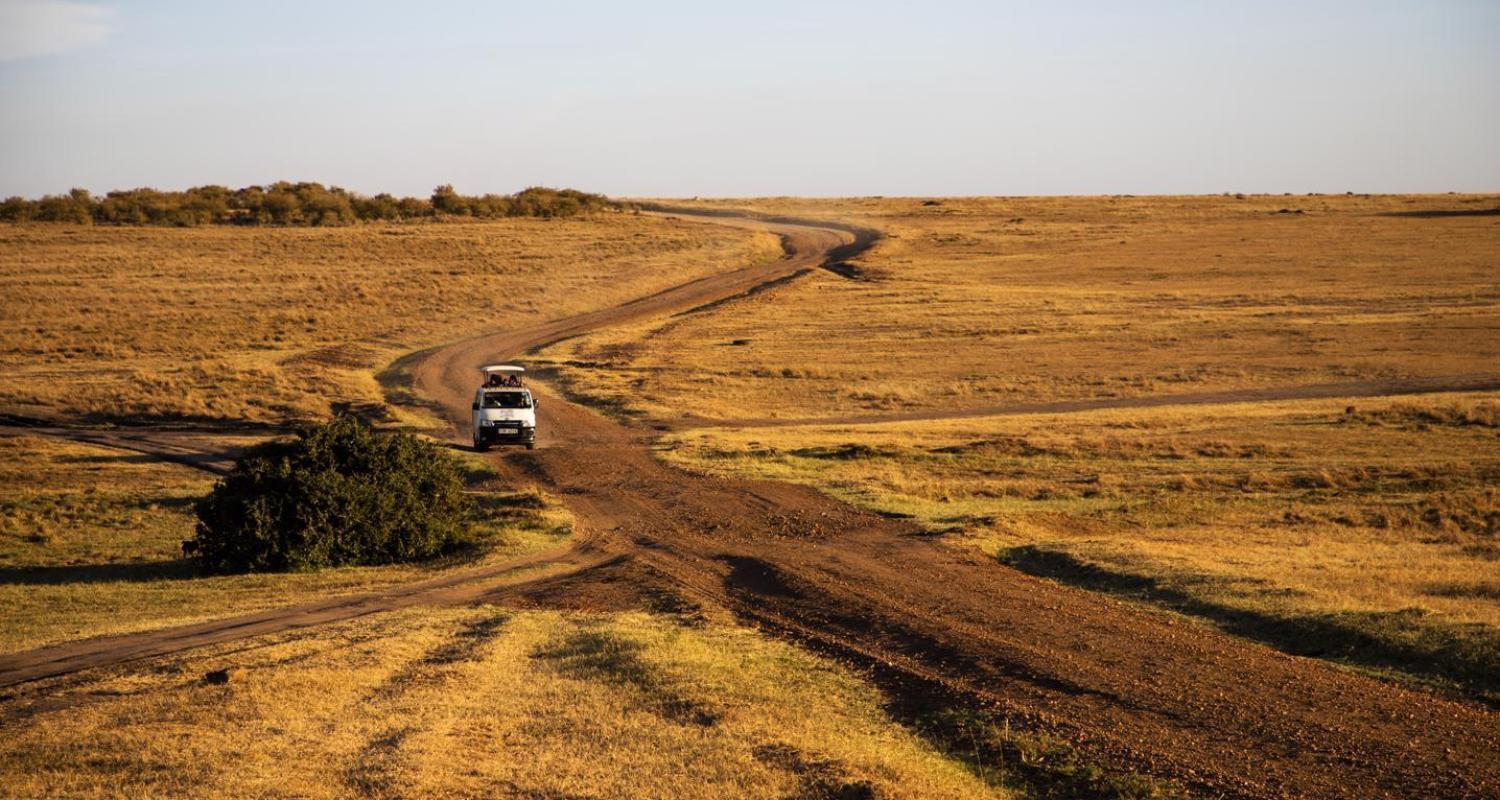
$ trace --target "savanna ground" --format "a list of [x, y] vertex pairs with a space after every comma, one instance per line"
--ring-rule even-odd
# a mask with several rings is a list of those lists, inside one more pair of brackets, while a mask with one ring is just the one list
[[[406, 611], [198, 651], [53, 687], [49, 709], [13, 708], [0, 758], [5, 794], [18, 797], [495, 797], [954, 798], [1006, 796], [886, 718], [877, 692], [819, 658], [737, 626], [694, 628], [644, 614], [592, 615], [482, 608]], [[227, 684], [207, 684], [202, 675], [227, 669]]]
[[835, 418], [854, 413], [951, 409], [1035, 401], [1125, 397], [1343, 381], [1500, 373], [1500, 214], [1436, 217], [1390, 216], [1410, 212], [1475, 212], [1500, 206], [1496, 197], [1253, 196], [1245, 197], [887, 199], [718, 201], [697, 204], [848, 222], [882, 231], [882, 241], [844, 270], [851, 279], [831, 273], [811, 275], [748, 302], [728, 303], [706, 312], [604, 332], [552, 349], [555, 358], [584, 361], [587, 390], [648, 415], [674, 422], [687, 413], [717, 420]]
[[[0, 730], [14, 732], [0, 744], [0, 795], [18, 797], [643, 797], [1008, 797], [1011, 777], [994, 763], [974, 764], [940, 749], [890, 718], [879, 693], [847, 668], [733, 623], [689, 624], [671, 615], [521, 612], [486, 605], [459, 609], [413, 609], [248, 640], [47, 680], [0, 699]], [[7, 652], [90, 636], [190, 623], [328, 596], [373, 590], [524, 556], [563, 543], [572, 533], [571, 519], [551, 497], [496, 487], [480, 459], [474, 458], [473, 488], [487, 494], [472, 527], [473, 550], [424, 564], [334, 569], [314, 573], [202, 576], [180, 557], [180, 541], [192, 533], [191, 502], [210, 487], [213, 476], [147, 457], [48, 438], [0, 438], [0, 579], [5, 623], [0, 648]], [[493, 579], [493, 586], [545, 576], [548, 566]], [[204, 680], [223, 670], [227, 684]]]
[[1484, 393], [1184, 406], [869, 424], [872, 418], [1044, 402], [1283, 388], [1321, 383], [1500, 378], [1500, 221], [1493, 197], [1258, 196], [1254, 197], [776, 200], [722, 204], [866, 225], [887, 234], [875, 248], [836, 272], [819, 271], [743, 302], [560, 343], [545, 353], [570, 391], [625, 416], [686, 429], [662, 440], [663, 457], [692, 469], [798, 481], [882, 512], [915, 517], [955, 546], [974, 546], [1034, 574], [1155, 603], [1285, 649], [1500, 699], [1500, 489], [1500, 395]]
[[[8, 377], [0, 392], [0, 412], [87, 425], [155, 423], [207, 426], [226, 450], [255, 440], [240, 427], [252, 422], [274, 431], [297, 421], [326, 417], [334, 407], [350, 408], [389, 423], [422, 424], [413, 406], [387, 405], [376, 373], [406, 352], [496, 329], [610, 305], [715, 271], [723, 264], [775, 259], [782, 252], [774, 236], [713, 226], [673, 224], [645, 215], [607, 213], [569, 220], [511, 219], [479, 223], [377, 224], [337, 228], [146, 228], [41, 224], [0, 226], [0, 366]], [[0, 646], [8, 652], [77, 637], [129, 631], [266, 608], [309, 597], [357, 591], [544, 549], [564, 538], [569, 527], [556, 506], [508, 499], [486, 477], [488, 468], [474, 459], [473, 487], [494, 497], [474, 524], [479, 547], [438, 564], [275, 576], [200, 577], [182, 557], [181, 542], [192, 535], [192, 502], [212, 486], [211, 476], [139, 455], [35, 438], [0, 439], [0, 617]]]
[[[1495, 699], [1500, 608], [1497, 393], [1127, 409], [854, 425], [840, 417], [1346, 381], [1489, 376], [1500, 361], [1500, 216], [1387, 216], [1390, 212], [1493, 209], [1493, 197], [1317, 197], [725, 201], [716, 205], [852, 222], [887, 234], [857, 262], [702, 311], [568, 340], [540, 355], [561, 387], [623, 416], [679, 428], [661, 440], [661, 457], [690, 468], [799, 481], [885, 513], [912, 516], [953, 546], [976, 548], [1031, 572], [1160, 605], [1282, 648]], [[99, 796], [425, 796], [984, 796], [1014, 792], [1012, 774], [941, 752], [886, 716], [874, 691], [834, 663], [738, 627], [641, 614], [567, 614], [482, 608], [401, 611], [55, 679], [1, 711], [0, 793]], [[406, 405], [387, 405], [404, 354], [446, 341], [598, 308], [780, 252], [773, 236], [647, 216], [605, 214], [587, 219], [309, 229], [146, 229], [29, 225], [1, 229], [0, 410], [50, 419], [223, 425], [226, 445], [244, 421], [278, 426], [347, 405], [393, 424], [426, 424]], [[570, 522], [551, 497], [506, 491], [476, 463], [473, 487], [492, 496], [475, 520], [477, 547], [436, 564], [266, 576], [198, 577], [179, 555], [209, 475], [90, 445], [21, 436], [0, 441], [0, 646], [8, 652], [84, 636], [156, 627], [401, 582], [548, 548], [568, 537]], [[739, 426], [778, 418], [822, 421], [790, 427]], [[205, 683], [206, 672], [228, 668], [227, 684]]]
[[[688, 628], [667, 617], [514, 612], [482, 609], [398, 612], [57, 679], [8, 698], [0, 726], [19, 733], [0, 747], [0, 793], [9, 796], [385, 796], [460, 795], [767, 796], [1005, 796], [1001, 776], [974, 772], [887, 718], [876, 692], [833, 663], [739, 627]], [[608, 306], [732, 266], [777, 259], [782, 248], [772, 235], [624, 214], [570, 220], [360, 226], [331, 229], [173, 229], [27, 225], [0, 229], [0, 358], [9, 379], [0, 393], [0, 410], [25, 418], [108, 426], [181, 425], [228, 453], [291, 424], [349, 407], [387, 425], [422, 426], [430, 421], [400, 396], [400, 355], [449, 340]], [[0, 651], [13, 652], [75, 639], [177, 625], [437, 577], [550, 549], [569, 540], [573, 522], [553, 497], [498, 485], [482, 459], [468, 458], [471, 490], [480, 495], [466, 550], [423, 564], [270, 575], [201, 576], [182, 556], [181, 543], [193, 533], [192, 503], [211, 488], [213, 475], [141, 454], [38, 436], [15, 435], [0, 441]], [[540, 566], [491, 581], [498, 584], [546, 575]], [[227, 685], [205, 685], [204, 673], [225, 668]]]

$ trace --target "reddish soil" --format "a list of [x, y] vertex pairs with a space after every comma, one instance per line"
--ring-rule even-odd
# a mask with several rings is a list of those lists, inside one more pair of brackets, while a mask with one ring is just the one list
[[[472, 582], [508, 569], [500, 566], [410, 587], [182, 629], [83, 642], [0, 658], [0, 685], [248, 635], [353, 616], [416, 602], [488, 601], [602, 609], [651, 607], [686, 612], [722, 609], [870, 669], [907, 709], [960, 702], [1006, 715], [1016, 724], [1065, 737], [1097, 762], [1178, 780], [1201, 794], [1251, 798], [1500, 798], [1500, 715], [1477, 704], [1445, 698], [1356, 675], [1319, 661], [1291, 657], [1173, 617], [1027, 576], [979, 555], [942, 546], [910, 523], [880, 518], [798, 486], [697, 476], [662, 464], [651, 455], [651, 435], [550, 395], [539, 408], [543, 433], [539, 450], [496, 453], [500, 470], [558, 493], [577, 516], [582, 532], [574, 549], [531, 560], [565, 562], [573, 568], [562, 575], [486, 592]], [[521, 331], [470, 340], [433, 352], [414, 372], [418, 390], [437, 401], [455, 423], [455, 437], [463, 440], [476, 367], [589, 329], [713, 302], [821, 263], [827, 250], [851, 242], [850, 232], [743, 220], [733, 224], [763, 224], [784, 235], [790, 255], [785, 261], [708, 278], [619, 308]]]

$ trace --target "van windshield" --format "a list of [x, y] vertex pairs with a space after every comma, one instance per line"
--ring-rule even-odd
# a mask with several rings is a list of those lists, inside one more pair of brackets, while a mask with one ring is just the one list
[[507, 392], [485, 392], [483, 402], [483, 408], [530, 408], [529, 396], [523, 392], [509, 391]]

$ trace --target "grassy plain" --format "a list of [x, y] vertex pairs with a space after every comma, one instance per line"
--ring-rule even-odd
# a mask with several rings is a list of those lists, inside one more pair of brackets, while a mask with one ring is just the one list
[[1403, 217], [1390, 214], [1494, 209], [1500, 197], [1444, 196], [1410, 197], [1323, 196], [890, 199], [720, 201], [712, 205], [853, 222], [884, 231], [886, 238], [853, 263], [861, 280], [823, 272], [712, 310], [566, 342], [550, 351], [559, 360], [593, 368], [570, 371], [581, 392], [674, 421], [686, 412], [719, 419], [835, 417], [849, 413], [954, 408], [1022, 402], [1248, 388], [1366, 379], [1500, 373], [1500, 216]]
[[[1485, 374], [1500, 362], [1500, 216], [1386, 216], [1394, 212], [1493, 208], [1493, 198], [1255, 197], [798, 201], [721, 203], [867, 224], [890, 235], [843, 274], [820, 272], [703, 312], [566, 341], [546, 353], [567, 388], [629, 414], [659, 419], [813, 417], [1347, 380]], [[886, 718], [872, 689], [808, 653], [731, 626], [687, 627], [667, 617], [510, 612], [483, 608], [405, 611], [197, 651], [29, 687], [0, 709], [14, 734], [0, 744], [0, 794], [88, 796], [640, 796], [959, 797], [1004, 794]], [[954, 546], [979, 548], [1032, 573], [1148, 601], [1288, 649], [1456, 686], [1500, 700], [1499, 394], [1474, 393], [1413, 399], [1306, 401], [879, 424], [685, 430], [662, 441], [662, 456], [691, 468], [806, 482], [863, 505], [916, 519]], [[724, 267], [780, 254], [773, 237], [649, 217], [607, 216], [593, 221], [367, 226], [344, 229], [149, 229], [30, 226], [0, 228], [0, 410], [120, 420], [283, 421], [326, 414], [332, 403], [380, 404], [377, 368], [418, 347], [617, 302]], [[553, 545], [570, 530], [561, 512], [506, 494], [490, 505], [493, 548], [439, 564], [269, 576], [197, 577], [178, 556], [210, 477], [101, 448], [22, 437], [0, 441], [0, 650], [181, 623], [408, 581]], [[206, 685], [204, 673], [226, 667], [228, 685]]]
[[[0, 743], [0, 794], [15, 796], [122, 797], [470, 797], [963, 798], [1008, 796], [886, 718], [876, 692], [833, 664], [739, 627], [696, 628], [641, 614], [599, 616], [509, 611], [489, 607], [410, 610], [212, 648], [26, 691], [9, 709], [28, 718]], [[206, 672], [228, 669], [227, 684], [207, 685]]]
[[[733, 264], [780, 257], [774, 236], [631, 214], [601, 214], [570, 220], [511, 219], [479, 223], [375, 224], [336, 228], [147, 228], [41, 224], [0, 226], [0, 367], [8, 377], [0, 392], [0, 410], [72, 421], [272, 423], [319, 417], [338, 404], [402, 418], [409, 410], [384, 406], [375, 371], [415, 348], [621, 302]], [[33, 438], [0, 440], [0, 650], [18, 650], [72, 638], [178, 624], [408, 581], [481, 561], [508, 558], [559, 542], [569, 525], [553, 511], [501, 510], [478, 522], [492, 534], [486, 551], [422, 566], [335, 570], [314, 574], [201, 577], [181, 557], [180, 543], [192, 533], [192, 502], [212, 485], [204, 474], [127, 453]], [[229, 446], [254, 440], [227, 428], [215, 442]]]
[[1033, 574], [1163, 605], [1290, 651], [1459, 686], [1500, 701], [1500, 452], [1500, 395], [1361, 401], [1352, 415], [1343, 401], [1310, 401], [850, 426], [696, 430], [673, 435], [662, 446], [663, 456], [690, 469], [804, 483], [889, 515], [912, 517], [953, 545], [976, 547]]
[[673, 435], [663, 445], [664, 457], [694, 469], [800, 481], [883, 512], [912, 516], [956, 545], [975, 546], [1032, 573], [1153, 602], [1289, 650], [1466, 688], [1500, 701], [1500, 493], [1500, 404], [1494, 394], [1302, 401], [855, 425], [837, 423], [840, 416], [1387, 379], [1500, 375], [1500, 215], [1471, 213], [1500, 206], [1493, 196], [1133, 198], [765, 200], [742, 204], [766, 212], [854, 221], [889, 234], [842, 275], [823, 271], [713, 311], [563, 342], [549, 351], [566, 386], [630, 415], [682, 425], [697, 416], [719, 421], [824, 418], [824, 425], [701, 429]]
[[[486, 609], [403, 611], [26, 686], [7, 695], [0, 719], [25, 732], [0, 748], [0, 793], [9, 796], [642, 796], [1007, 797], [885, 716], [873, 689], [817, 657], [735, 627], [687, 629], [666, 618], [637, 615], [591, 617]], [[0, 393], [0, 410], [103, 421], [281, 422], [324, 415], [334, 403], [374, 406], [382, 399], [375, 370], [417, 347], [614, 303], [732, 265], [780, 257], [774, 236], [644, 217], [605, 216], [582, 221], [370, 226], [341, 229], [142, 229], [34, 225], [0, 229], [0, 358], [10, 379]], [[202, 472], [122, 451], [38, 437], [14, 436], [0, 441], [0, 653], [80, 638], [176, 625], [419, 580], [556, 546], [571, 533], [571, 520], [547, 497], [494, 486], [476, 458], [472, 488], [488, 494], [472, 525], [482, 547], [434, 563], [301, 574], [202, 576], [181, 558], [181, 542], [193, 531], [192, 504], [214, 480]], [[255, 435], [226, 428], [212, 442], [243, 446]], [[204, 685], [204, 671], [231, 668], [228, 686]]]
[[374, 224], [335, 228], [150, 228], [41, 224], [0, 226], [0, 368], [8, 378], [0, 389], [0, 411], [109, 420], [280, 422], [326, 416], [334, 403], [374, 406], [382, 397], [373, 373], [400, 355], [413, 349], [622, 302], [737, 263], [780, 257], [775, 237], [720, 227], [674, 223], [643, 215], [609, 213], [568, 220], [510, 219], [478, 223]]

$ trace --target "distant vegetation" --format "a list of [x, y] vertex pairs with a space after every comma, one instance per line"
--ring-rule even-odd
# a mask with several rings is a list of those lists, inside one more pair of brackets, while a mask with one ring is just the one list
[[397, 197], [385, 193], [367, 196], [313, 182], [280, 182], [265, 186], [252, 186], [236, 189], [212, 185], [174, 192], [145, 188], [113, 191], [99, 199], [82, 188], [33, 200], [15, 196], [0, 202], [0, 220], [12, 222], [57, 222], [83, 224], [197, 226], [218, 224], [315, 226], [342, 225], [368, 220], [390, 221], [450, 217], [489, 219], [508, 217], [565, 217], [621, 207], [604, 196], [570, 189], [528, 188], [513, 195], [460, 195], [449, 185], [438, 186], [429, 198]]
[[184, 551], [212, 572], [300, 571], [332, 566], [401, 563], [433, 557], [460, 543], [468, 504], [460, 465], [439, 446], [407, 434], [380, 435], [355, 418], [346, 416], [305, 430], [292, 442], [271, 442], [251, 450], [196, 508], [199, 521], [195, 538], [184, 543]]

